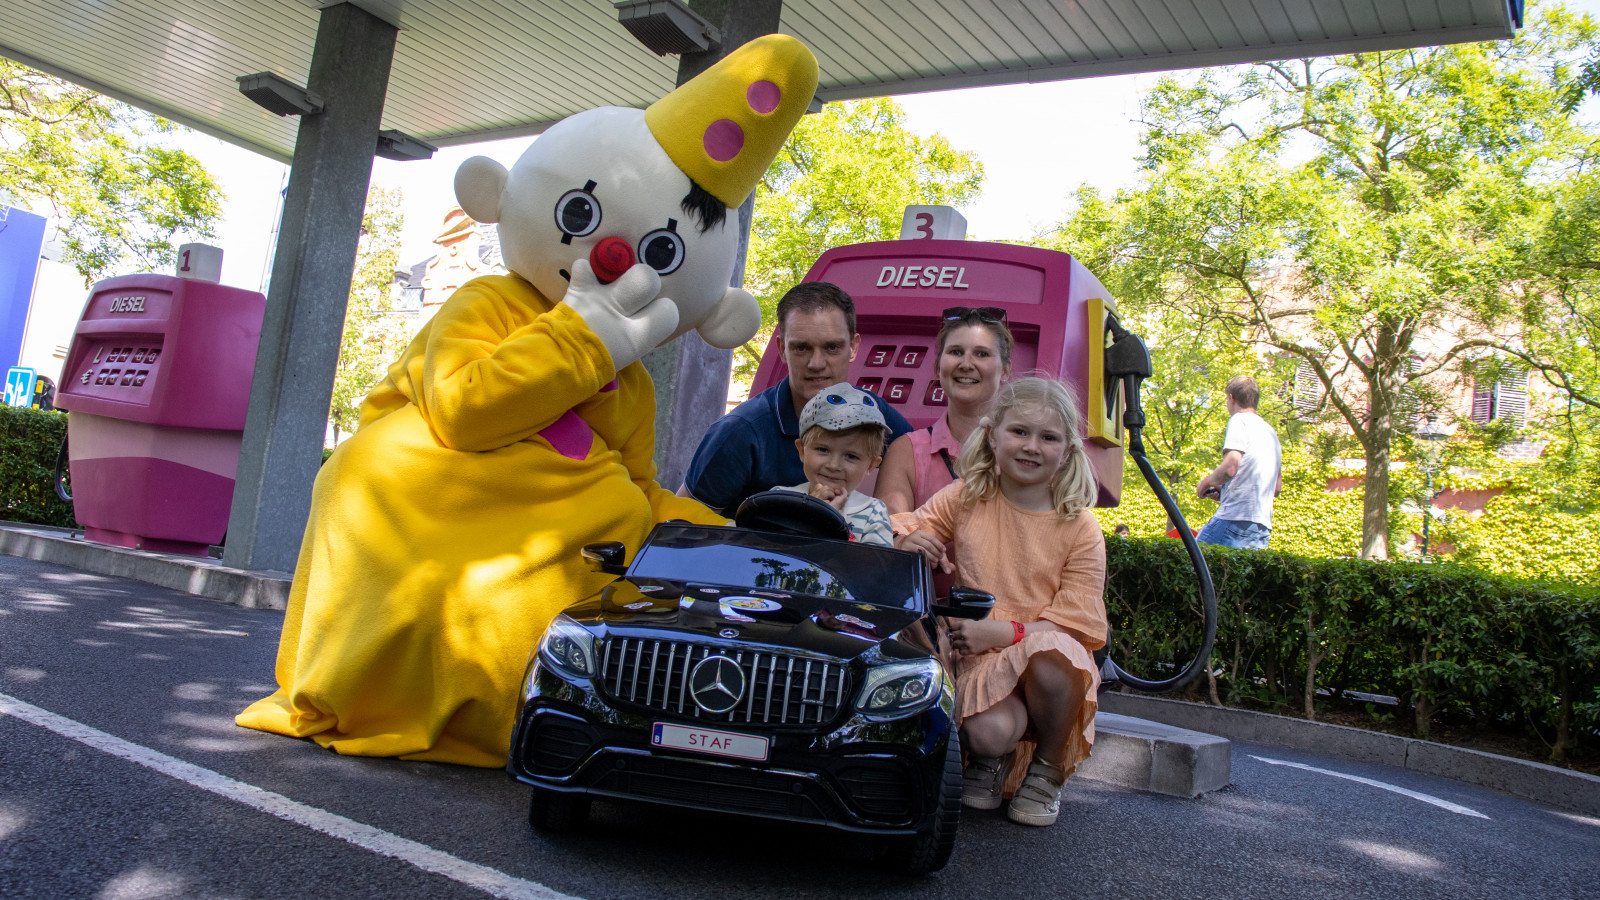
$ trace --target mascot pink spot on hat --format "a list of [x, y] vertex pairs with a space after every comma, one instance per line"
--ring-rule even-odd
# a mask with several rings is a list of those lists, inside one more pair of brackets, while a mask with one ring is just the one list
[[719, 162], [726, 162], [737, 156], [744, 144], [744, 131], [737, 123], [727, 119], [721, 119], [714, 122], [707, 128], [704, 139], [704, 144], [707, 154], [713, 159]]
[[747, 101], [752, 109], [759, 114], [765, 115], [770, 113], [777, 108], [781, 100], [782, 94], [777, 85], [770, 81], [763, 79], [753, 83], [747, 91]]

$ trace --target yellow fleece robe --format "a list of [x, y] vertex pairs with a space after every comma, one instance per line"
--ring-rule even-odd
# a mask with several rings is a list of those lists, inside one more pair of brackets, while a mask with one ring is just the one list
[[521, 680], [531, 651], [559, 610], [601, 588], [610, 578], [591, 572], [578, 553], [586, 543], [616, 539], [635, 552], [654, 523], [671, 518], [718, 524], [726, 521], [697, 502], [677, 497], [654, 482], [654, 385], [639, 362], [615, 372], [608, 350], [570, 306], [550, 302], [519, 276], [477, 278], [457, 291], [423, 329], [365, 402], [358, 431], [329, 457], [315, 483], [312, 510], [293, 581], [275, 668], [279, 691], [251, 705], [235, 719], [242, 726], [311, 739], [344, 754], [397, 757], [491, 767], [505, 766]]

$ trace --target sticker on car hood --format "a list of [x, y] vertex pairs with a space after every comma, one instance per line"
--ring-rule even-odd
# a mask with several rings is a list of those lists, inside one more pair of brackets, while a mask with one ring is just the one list
[[729, 595], [720, 599], [719, 603], [724, 606], [746, 611], [765, 612], [779, 611], [783, 608], [781, 604], [773, 600], [750, 596]]

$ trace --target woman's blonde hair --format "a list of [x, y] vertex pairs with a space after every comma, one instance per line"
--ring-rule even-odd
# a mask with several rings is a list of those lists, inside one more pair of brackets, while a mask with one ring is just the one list
[[999, 490], [997, 463], [989, 438], [1011, 410], [1020, 407], [1047, 411], [1063, 421], [1066, 446], [1062, 465], [1052, 480], [1053, 501], [1057, 513], [1066, 519], [1074, 518], [1081, 510], [1092, 507], [1098, 496], [1098, 489], [1083, 445], [1084, 421], [1070, 389], [1057, 379], [1038, 375], [1029, 375], [1006, 384], [997, 395], [991, 412], [964, 442], [957, 465], [963, 477], [962, 502], [967, 506], [982, 500], [992, 499]]

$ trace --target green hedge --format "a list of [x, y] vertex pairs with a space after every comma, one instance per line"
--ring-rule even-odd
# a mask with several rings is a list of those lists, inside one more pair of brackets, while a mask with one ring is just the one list
[[[1313, 716], [1315, 692], [1323, 689], [1340, 698], [1346, 690], [1396, 696], [1412, 714], [1417, 734], [1426, 736], [1436, 715], [1483, 727], [1514, 728], [1534, 734], [1551, 746], [1551, 759], [1562, 763], [1600, 730], [1600, 590], [1575, 584], [1560, 587], [1493, 576], [1455, 564], [1307, 558], [1276, 551], [1239, 551], [1207, 546], [1204, 550], [1218, 594], [1219, 627], [1211, 668], [1214, 685], [1201, 678], [1197, 690], [1226, 703], [1253, 702], [1301, 707]], [[1200, 638], [1198, 589], [1186, 552], [1177, 540], [1108, 537], [1108, 608], [1113, 622], [1113, 657], [1130, 672], [1160, 678], [1191, 658]]]
[[66, 432], [66, 413], [0, 406], [0, 501], [3, 505], [0, 517], [10, 521], [68, 527], [75, 525], [71, 504], [58, 499], [51, 484], [59, 449]]

